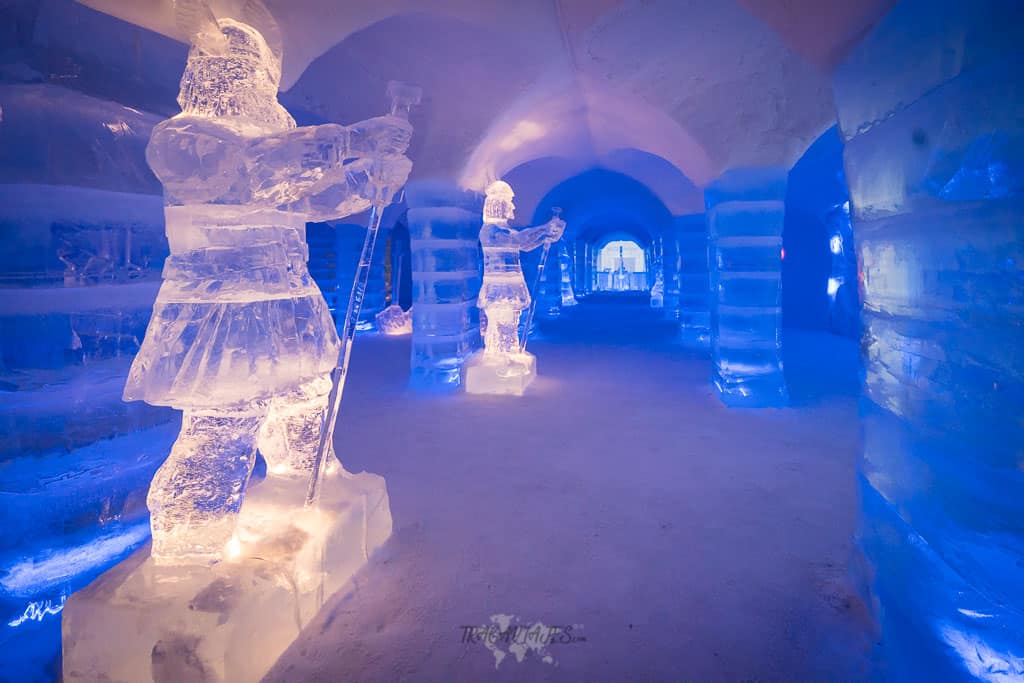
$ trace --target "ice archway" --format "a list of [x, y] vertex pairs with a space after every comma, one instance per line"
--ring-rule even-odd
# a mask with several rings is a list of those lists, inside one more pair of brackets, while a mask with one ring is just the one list
[[[521, 222], [557, 203], [577, 213], [576, 240], [605, 239], [626, 225], [639, 244], [649, 243], [662, 215], [680, 235], [678, 261], [684, 265], [707, 245], [709, 224], [724, 233], [730, 218], [753, 216], [768, 203], [792, 217], [783, 182], [799, 156], [838, 120], [850, 185], [863, 299], [865, 392], [864, 547], [877, 571], [872, 585], [884, 608], [883, 638], [905, 654], [906, 676], [1020, 678], [1019, 504], [1021, 360], [1018, 352], [1020, 281], [1020, 9], [1006, 2], [711, 0], [529, 0], [519, 3], [457, 0], [344, 3], [328, 0], [266, 0], [279, 19], [285, 54], [283, 103], [302, 120], [348, 122], [382, 112], [386, 80], [400, 78], [422, 84], [428, 97], [414, 113], [416, 167], [408, 195], [412, 243], [428, 218], [455, 217], [447, 247], [469, 266], [413, 272], [412, 288], [446, 292], [450, 320], [422, 356], [444, 360], [477, 337], [472, 310], [475, 195], [482, 178], [499, 174], [511, 178], [519, 191]], [[43, 237], [75, 207], [88, 205], [98, 228], [131, 218], [123, 233], [161, 225], [152, 179], [130, 171], [124, 180], [61, 159], [106, 159], [111, 149], [138, 155], [152, 122], [171, 115], [183, 56], [169, 0], [88, 0], [84, 3], [156, 32], [146, 31], [64, 0], [25, 0], [3, 6], [16, 17], [8, 34], [35, 66], [4, 71], [4, 133], [47, 119], [57, 128], [51, 136], [2, 138], [6, 208], [32, 206], [17, 219]], [[572, 179], [596, 172], [620, 174], [642, 186], [664, 207], [641, 211], [639, 195], [617, 207], [569, 190]], [[70, 329], [68, 319], [100, 319], [56, 289], [3, 300], [8, 320], [22, 315], [43, 298], [51, 302], [53, 329]], [[709, 318], [707, 262], [704, 271], [682, 271], [693, 283], [693, 329]], [[2, 340], [34, 339], [53, 365], [66, 363], [58, 334], [24, 334], [25, 326]], [[129, 283], [114, 300], [138, 322], [140, 286]], [[38, 115], [57, 106], [84, 113], [81, 119]], [[45, 173], [30, 172], [16, 163], [32, 157], [48, 164]], [[769, 256], [777, 234], [737, 236], [764, 239]], [[15, 266], [46, 260], [14, 254]], [[30, 156], [18, 142], [42, 140]], [[31, 355], [4, 355], [10, 368]], [[743, 271], [724, 280], [756, 282]], [[86, 337], [84, 353], [103, 352]], [[146, 168], [140, 158], [117, 169]]]

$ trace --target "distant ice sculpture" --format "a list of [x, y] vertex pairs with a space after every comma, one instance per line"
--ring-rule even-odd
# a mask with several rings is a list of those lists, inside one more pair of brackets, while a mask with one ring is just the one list
[[523, 350], [519, 334], [520, 313], [530, 307], [531, 295], [523, 277], [519, 252], [533, 250], [545, 243], [550, 244], [559, 240], [565, 228], [565, 222], [557, 217], [542, 225], [521, 229], [511, 228], [508, 223], [514, 218], [513, 189], [501, 180], [492, 183], [486, 190], [480, 239], [484, 260], [484, 275], [477, 303], [486, 316], [487, 326], [484, 335], [484, 349], [473, 356], [466, 362], [466, 392], [471, 393], [521, 394], [535, 375], [535, 357]]
[[623, 247], [619, 246], [619, 256], [617, 268], [613, 271], [611, 279], [611, 289], [614, 291], [628, 291], [631, 287], [631, 272], [627, 267], [625, 261]]
[[660, 241], [655, 244], [655, 252], [653, 260], [653, 264], [655, 273], [655, 280], [650, 291], [650, 306], [653, 308], [664, 308], [664, 266], [661, 246]]
[[[339, 345], [336, 329], [321, 293], [307, 271], [306, 221], [334, 220], [364, 210], [382, 193], [402, 186], [412, 165], [404, 155], [412, 132], [408, 123], [395, 116], [376, 117], [348, 127], [335, 124], [299, 127], [276, 99], [282, 64], [259, 31], [234, 19], [210, 19], [209, 30], [199, 33], [189, 53], [178, 100], [183, 112], [154, 127], [146, 158], [165, 189], [167, 235], [171, 251], [146, 336], [129, 375], [123, 398], [184, 410], [182, 429], [169, 457], [153, 479], [148, 498], [153, 536], [152, 557], [157, 564], [194, 564], [217, 560], [237, 545], [236, 524], [258, 448], [268, 462], [268, 478], [306, 479], [310, 475]], [[341, 471], [332, 456], [333, 473]]]
[[412, 309], [404, 310], [397, 304], [392, 304], [386, 308], [375, 316], [376, 325], [379, 331], [386, 335], [393, 336], [398, 336], [407, 335], [412, 333]]

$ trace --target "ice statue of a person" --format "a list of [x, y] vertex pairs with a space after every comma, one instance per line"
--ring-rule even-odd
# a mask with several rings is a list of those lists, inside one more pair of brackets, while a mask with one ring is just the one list
[[339, 348], [337, 332], [323, 296], [307, 270], [306, 222], [335, 219], [361, 211], [400, 188], [412, 167], [405, 155], [412, 128], [399, 117], [384, 116], [347, 127], [335, 124], [299, 128], [276, 99], [282, 64], [257, 29], [232, 19], [218, 19], [210, 32], [199, 35], [190, 50], [178, 99], [182, 112], [154, 127], [146, 158], [164, 187], [166, 230], [171, 252], [144, 341], [129, 374], [123, 398], [183, 410], [182, 428], [169, 456], [152, 481], [148, 497], [153, 536], [152, 555], [157, 564], [192, 564], [220, 559], [232, 538], [258, 447], [267, 461], [269, 477], [309, 477]]
[[[559, 240], [565, 228], [565, 222], [556, 217], [541, 225], [520, 229], [511, 228], [509, 223], [514, 217], [513, 190], [509, 184], [499, 180], [487, 186], [483, 212], [483, 224], [479, 237], [483, 252], [484, 272], [478, 303], [486, 319], [483, 355], [473, 357], [468, 363], [466, 389], [470, 393], [520, 393], [533, 376], [534, 358], [520, 348], [519, 323], [521, 312], [530, 306], [531, 296], [523, 275], [519, 254]], [[497, 384], [481, 380], [485, 375], [490, 379], [498, 378]], [[511, 378], [513, 387], [500, 380]]]
[[613, 275], [612, 289], [616, 291], [627, 291], [630, 287], [630, 274], [625, 264], [623, 247], [619, 245], [619, 256], [618, 265]]

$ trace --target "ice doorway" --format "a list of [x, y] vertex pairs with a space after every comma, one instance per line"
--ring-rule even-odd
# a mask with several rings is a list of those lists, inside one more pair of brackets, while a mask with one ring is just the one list
[[634, 240], [611, 240], [596, 250], [595, 262], [591, 271], [594, 279], [592, 286], [595, 291], [604, 292], [645, 292], [649, 290], [647, 259], [647, 251]]

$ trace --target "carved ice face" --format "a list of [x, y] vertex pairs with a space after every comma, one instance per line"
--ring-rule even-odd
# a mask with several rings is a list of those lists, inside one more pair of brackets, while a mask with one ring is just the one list
[[229, 117], [243, 119], [250, 123], [275, 129], [295, 127], [294, 121], [277, 101], [277, 95], [281, 72], [280, 60], [274, 55], [260, 33], [252, 27], [230, 19], [223, 19], [218, 22], [225, 41], [202, 41], [192, 46], [182, 80], [178, 101], [184, 113], [215, 118]]
[[484, 223], [507, 222], [514, 218], [515, 207], [513, 201], [514, 193], [509, 185], [502, 181], [495, 181], [489, 185], [486, 191], [486, 198], [484, 204], [483, 217]]

